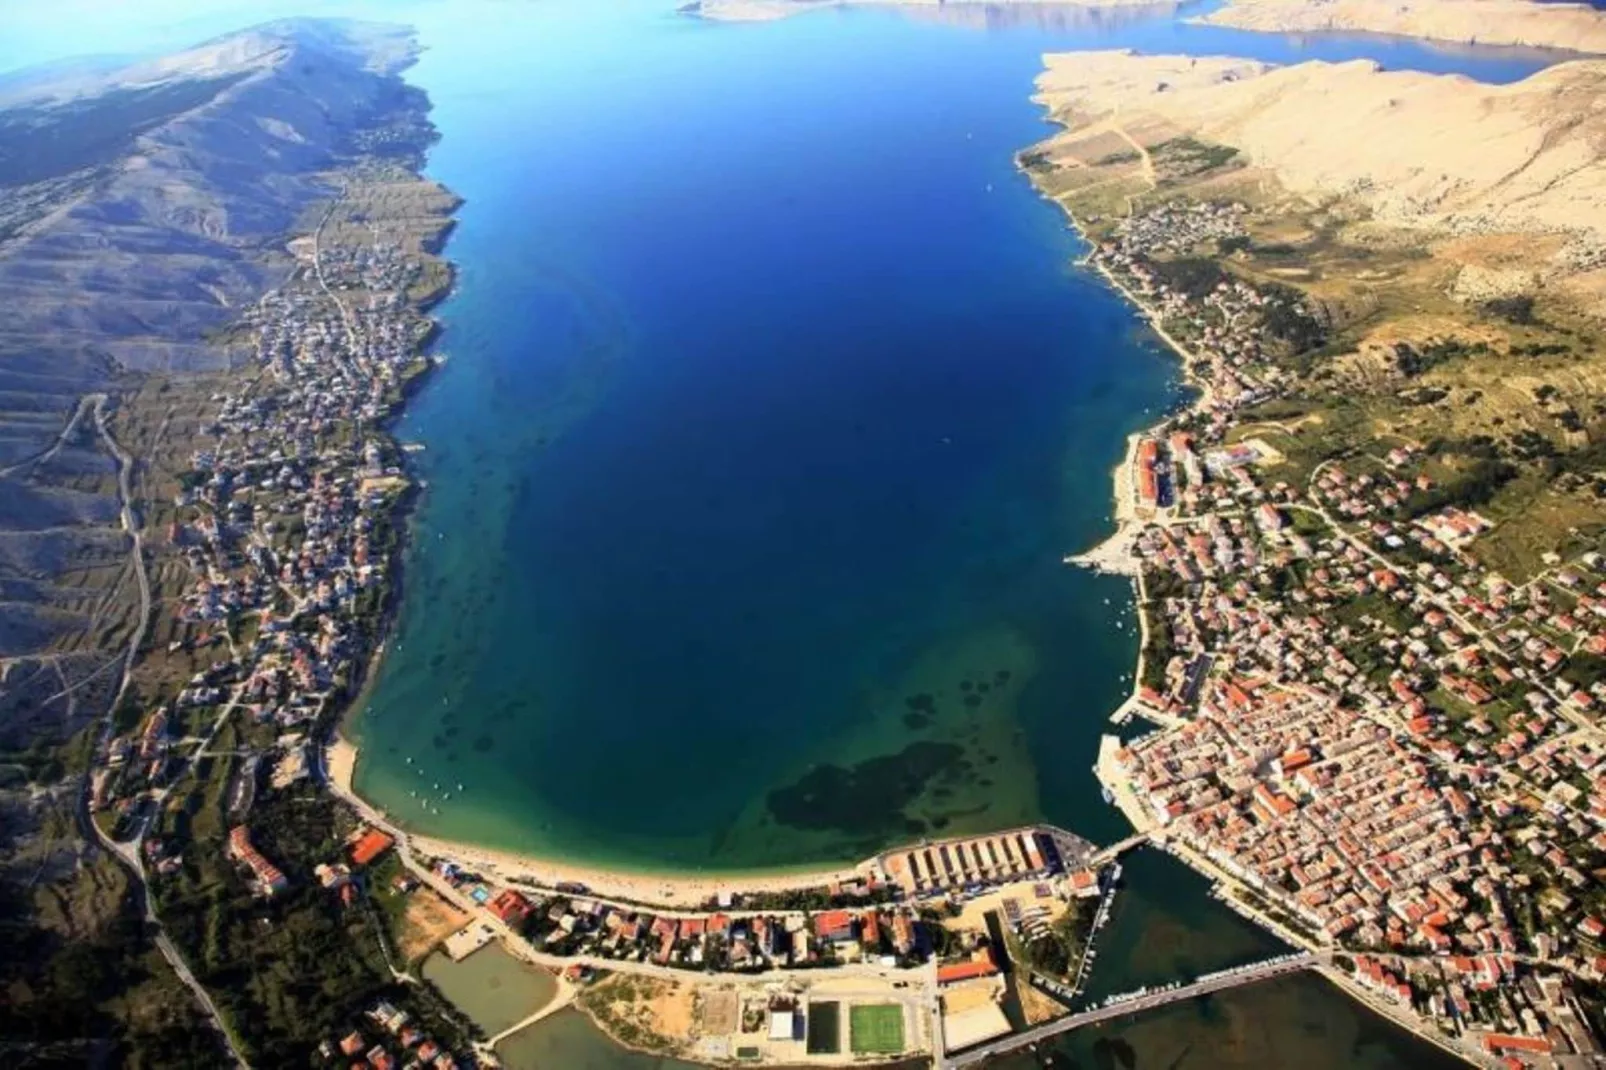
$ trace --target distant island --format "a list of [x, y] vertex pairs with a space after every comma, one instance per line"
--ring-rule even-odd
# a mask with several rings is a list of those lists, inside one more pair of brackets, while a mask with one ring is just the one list
[[1543, 48], [1592, 53], [1606, 52], [1606, 14], [1584, 3], [1554, 3], [1541, 0], [1273, 0], [1230, 0], [1218, 9], [1195, 20], [1207, 24], [1266, 32], [1362, 31], [1458, 43]]
[[719, 21], [769, 21], [824, 9], [861, 6], [904, 7], [918, 10], [944, 8], [961, 10], [994, 7], [1038, 7], [1048, 9], [1089, 9], [1175, 10], [1177, 4], [1172, 0], [870, 0], [869, 0], [692, 0], [680, 8], [681, 12]]
[[[1209, 14], [1189, 18], [1197, 23], [1268, 33], [1365, 32], [1455, 43], [1538, 48], [1606, 54], [1606, 14], [1583, 3], [1550, 2], [1546, 0], [1299, 0], [1228, 0]], [[768, 21], [831, 8], [878, 6], [916, 11], [942, 9], [956, 13], [997, 8], [1035, 8], [1045, 11], [1121, 12], [1174, 12], [1180, 5], [1170, 0], [840, 0], [691, 0], [679, 10], [716, 21]]]

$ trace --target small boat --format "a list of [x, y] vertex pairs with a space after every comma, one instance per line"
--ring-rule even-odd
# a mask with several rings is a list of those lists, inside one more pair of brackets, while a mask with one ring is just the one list
[[1103, 799], [1106, 804], [1113, 804], [1114, 800], [1113, 792], [1106, 786], [1101, 786], [1101, 792]]

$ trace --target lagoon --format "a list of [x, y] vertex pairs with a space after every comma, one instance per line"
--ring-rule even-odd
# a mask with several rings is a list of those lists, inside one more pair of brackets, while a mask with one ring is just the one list
[[547, 1006], [555, 998], [558, 988], [557, 979], [548, 971], [516, 958], [499, 943], [492, 943], [455, 962], [442, 951], [432, 953], [422, 964], [422, 975], [489, 1036], [495, 1036]]

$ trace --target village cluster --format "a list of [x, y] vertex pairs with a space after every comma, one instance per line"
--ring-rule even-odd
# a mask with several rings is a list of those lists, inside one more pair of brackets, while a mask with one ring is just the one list
[[456, 1070], [462, 1063], [415, 1024], [409, 1014], [385, 1001], [378, 1001], [366, 1013], [368, 1029], [356, 1028], [336, 1040], [325, 1040], [317, 1052], [325, 1061], [361, 1070]]
[[1362, 985], [1509, 1061], [1601, 1053], [1571, 986], [1606, 979], [1606, 893], [1596, 875], [1606, 855], [1606, 738], [1596, 712], [1606, 696], [1606, 558], [1589, 551], [1569, 561], [1547, 554], [1543, 572], [1518, 584], [1481, 565], [1474, 548], [1492, 523], [1441, 486], [1432, 456], [1417, 442], [1384, 443], [1387, 453], [1319, 464], [1302, 488], [1268, 478], [1275, 451], [1232, 433], [1238, 408], [1276, 393], [1280, 373], [1257, 362], [1258, 302], [1241, 281], [1192, 295], [1170, 285], [1149, 254], [1186, 250], [1177, 222], [1196, 219], [1192, 241], [1228, 237], [1231, 209], [1172, 209], [1156, 232], [1146, 216], [1123, 225], [1095, 259], [1160, 312], [1162, 326], [1194, 350], [1193, 370], [1205, 381], [1201, 404], [1137, 446], [1130, 460], [1137, 562], [1147, 623], [1142, 675], [1130, 709], [1162, 727], [1121, 746], [1109, 764], [1139, 824], [1224, 875], [1267, 915], [1319, 945], [1360, 951], [1353, 974]]
[[177, 517], [164, 534], [188, 566], [191, 579], [176, 614], [201, 630], [194, 647], [226, 646], [228, 650], [128, 734], [112, 737], [93, 775], [93, 807], [131, 817], [184, 767], [174, 739], [175, 719], [183, 717], [191, 737], [202, 733], [200, 718], [241, 708], [252, 723], [271, 726], [279, 735], [260, 758], [274, 764], [273, 782], [283, 787], [309, 774], [305, 728], [354, 677], [384, 595], [393, 505], [408, 484], [383, 437], [366, 435], [396, 402], [408, 379], [423, 367], [417, 346], [430, 325], [402, 296], [417, 278], [418, 264], [396, 245], [379, 241], [357, 250], [304, 247], [301, 270], [247, 313], [265, 373], [248, 392], [217, 395], [218, 415], [208, 431], [216, 445], [196, 451], [189, 482], [176, 498]]
[[[179, 872], [189, 845], [159, 834], [164, 803], [228, 721], [241, 726], [235, 771], [226, 789], [226, 856], [261, 897], [279, 897], [296, 882], [253, 838], [250, 813], [259, 790], [281, 791], [314, 775], [314, 724], [356, 681], [387, 593], [387, 565], [395, 543], [394, 508], [409, 484], [380, 425], [428, 361], [419, 350], [432, 325], [408, 297], [422, 270], [420, 258], [375, 231], [361, 243], [320, 242], [318, 235], [291, 243], [300, 263], [286, 282], [244, 313], [241, 326], [253, 333], [261, 375], [211, 399], [217, 410], [175, 501], [175, 518], [162, 534], [190, 576], [172, 611], [191, 630], [165, 652], [205, 651], [208, 664], [127, 732], [107, 738], [91, 775], [91, 808], [128, 852], [159, 878]], [[425, 1034], [406, 1012], [382, 1002], [367, 1012], [367, 1024], [326, 1042], [321, 1054], [347, 1068], [448, 1068], [474, 1062]], [[371, 841], [353, 843], [350, 856], [317, 866], [316, 879], [349, 909], [366, 887], [360, 871], [388, 848]], [[410, 891], [414, 882], [399, 876], [397, 891]]]

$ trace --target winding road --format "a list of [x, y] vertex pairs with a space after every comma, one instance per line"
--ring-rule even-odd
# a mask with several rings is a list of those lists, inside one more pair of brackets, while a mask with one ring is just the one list
[[[153, 903], [140, 852], [146, 830], [165, 793], [148, 803], [151, 808], [142, 816], [139, 832], [129, 843], [121, 844], [105, 833], [93, 819], [90, 808], [91, 784], [86, 774], [74, 816], [84, 839], [102, 846], [127, 873], [145, 925], [159, 951], [205, 1012], [211, 1025], [236, 1067], [249, 1067], [211, 997], [192, 972], [180, 952], [165, 931]], [[139, 587], [139, 616], [129, 642], [118, 685], [104, 715], [99, 743], [103, 749], [115, 731], [116, 712], [129, 687], [136, 658], [148, 628], [152, 602], [144, 555], [143, 529], [133, 503], [132, 480], [135, 459], [116, 442], [107, 425], [107, 395], [88, 396], [80, 403], [79, 414], [86, 403], [92, 403], [97, 434], [118, 465], [118, 488], [121, 526], [131, 539], [131, 565]], [[203, 750], [238, 700], [238, 691], [199, 750]]]

